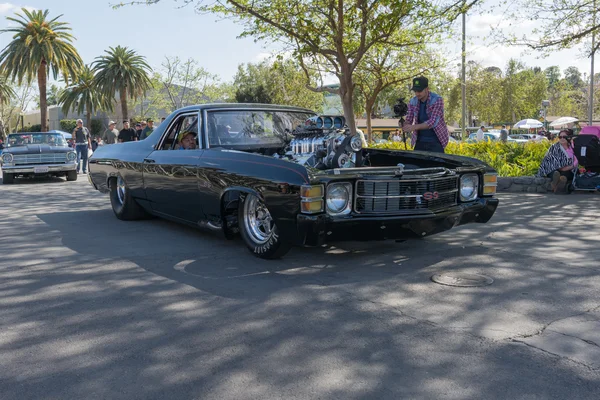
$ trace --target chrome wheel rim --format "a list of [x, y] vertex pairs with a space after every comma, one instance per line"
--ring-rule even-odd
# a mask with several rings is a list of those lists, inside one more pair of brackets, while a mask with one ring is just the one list
[[244, 215], [246, 232], [251, 236], [254, 241], [260, 244], [263, 244], [270, 240], [273, 234], [274, 223], [269, 212], [263, 203], [256, 196], [248, 195], [244, 204]]
[[126, 193], [126, 188], [124, 180], [119, 176], [117, 179], [117, 187], [116, 189], [118, 201], [123, 206]]

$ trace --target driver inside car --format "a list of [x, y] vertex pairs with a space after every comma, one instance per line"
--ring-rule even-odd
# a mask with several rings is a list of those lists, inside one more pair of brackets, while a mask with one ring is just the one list
[[178, 138], [179, 143], [176, 147], [176, 149], [181, 150], [187, 150], [196, 149], [196, 134], [193, 132], [183, 132], [181, 133], [180, 133]]

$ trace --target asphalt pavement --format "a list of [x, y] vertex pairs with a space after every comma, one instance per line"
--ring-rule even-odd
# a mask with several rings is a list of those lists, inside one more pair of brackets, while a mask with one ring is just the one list
[[[600, 195], [500, 194], [500, 209], [488, 224], [467, 225], [430, 238], [403, 242], [344, 242], [317, 248], [294, 248], [283, 260], [263, 261], [249, 254], [240, 239], [230, 241], [161, 219], [123, 223], [113, 216], [108, 197], [91, 189], [84, 174], [75, 183], [53, 178], [0, 186], [0, 399], [499, 399], [600, 399]], [[455, 272], [483, 274], [495, 280], [489, 287], [446, 287], [430, 281], [433, 274]]]

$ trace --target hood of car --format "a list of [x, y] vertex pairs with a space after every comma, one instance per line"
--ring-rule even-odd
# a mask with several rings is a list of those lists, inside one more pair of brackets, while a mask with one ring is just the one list
[[21, 154], [30, 154], [53, 153], [65, 153], [73, 151], [71, 148], [63, 146], [51, 146], [47, 144], [30, 144], [28, 145], [11, 147], [3, 149], [5, 153], [10, 153], [14, 155]]

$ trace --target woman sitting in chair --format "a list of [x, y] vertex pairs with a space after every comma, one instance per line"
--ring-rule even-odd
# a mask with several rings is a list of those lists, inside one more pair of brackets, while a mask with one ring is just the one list
[[570, 184], [574, 178], [578, 165], [578, 161], [574, 153], [574, 149], [572, 144], [573, 132], [571, 129], [562, 129], [558, 135], [559, 141], [551, 146], [548, 150], [540, 166], [537, 176], [542, 177], [552, 177], [552, 189], [554, 193], [569, 193], [569, 188]]
[[178, 143], [175, 148], [176, 149], [181, 150], [185, 150], [196, 149], [196, 134], [193, 132], [186, 131], [181, 133], [180, 132], [178, 139]]

